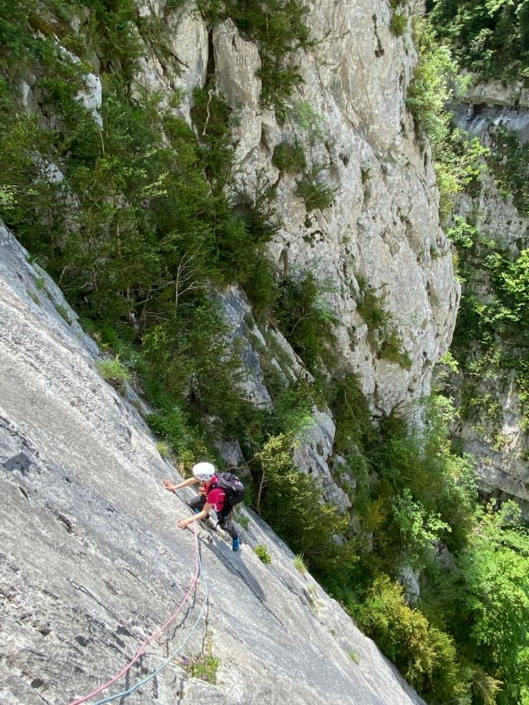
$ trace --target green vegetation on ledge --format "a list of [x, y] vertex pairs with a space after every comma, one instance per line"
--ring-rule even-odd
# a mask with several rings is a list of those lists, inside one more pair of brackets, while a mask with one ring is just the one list
[[[59, 283], [100, 346], [116, 356], [101, 371], [119, 387], [129, 381], [146, 397], [153, 410], [148, 419], [164, 456], [175, 452], [184, 470], [197, 459], [214, 456], [214, 441], [239, 439], [250, 471], [248, 500], [299, 555], [297, 570], [309, 569], [379, 643], [432, 705], [456, 701], [463, 705], [527, 703], [527, 613], [528, 538], [514, 511], [494, 512], [478, 507], [470, 461], [452, 452], [446, 430], [452, 411], [444, 398], [433, 398], [419, 427], [396, 413], [374, 425], [357, 379], [342, 370], [333, 353], [332, 285], [306, 273], [292, 273], [276, 282], [263, 250], [277, 228], [272, 188], [264, 183], [254, 199], [234, 188], [232, 115], [218, 95], [212, 78], [194, 94], [193, 130], [156, 96], [139, 97], [131, 91], [130, 79], [141, 50], [140, 35], [154, 41], [161, 28], [139, 19], [133, 0], [87, 1], [85, 5], [47, 0], [37, 6], [26, 0], [0, 4], [1, 71], [0, 82], [0, 216]], [[287, 110], [283, 102], [300, 79], [292, 54], [297, 48], [310, 46], [304, 8], [293, 1], [268, 0], [264, 3], [202, 2], [200, 8], [211, 22], [230, 15], [244, 35], [258, 43], [263, 59], [263, 103], [282, 107], [282, 115], [306, 131], [308, 141], [320, 139], [321, 119], [306, 103]], [[242, 359], [218, 305], [218, 293], [232, 283], [244, 288], [264, 329], [280, 329], [316, 380], [283, 385], [278, 370], [263, 357], [263, 369], [275, 411], [256, 409], [241, 391]], [[336, 480], [353, 500], [353, 512], [341, 512], [333, 503], [321, 501], [323, 485], [297, 470], [292, 455], [309, 431], [313, 408], [330, 407], [337, 426], [331, 466]], [[408, 103], [424, 136], [439, 133], [439, 146], [450, 139], [440, 103], [433, 94], [445, 84], [428, 81], [428, 72], [445, 67], [444, 55], [428, 64], [434, 43], [425, 40], [420, 68]], [[391, 327], [382, 302], [365, 291], [362, 314], [373, 329], [386, 328], [378, 353], [407, 366], [397, 333]], [[100, 64], [103, 88], [102, 127], [79, 99], [94, 64]], [[518, 268], [495, 272], [506, 292], [520, 303], [512, 309], [522, 316], [526, 277], [522, 261]], [[302, 179], [312, 190], [304, 194], [315, 209], [329, 206], [336, 194], [311, 172]], [[214, 683], [217, 662], [207, 651], [183, 664], [191, 675]], [[421, 597], [415, 608], [406, 603], [399, 582], [410, 567], [421, 571]], [[30, 76], [42, 119], [29, 117], [20, 105], [19, 81]], [[283, 169], [299, 168], [301, 154], [283, 153]], [[436, 558], [448, 549], [454, 566], [444, 568]]]
[[233, 20], [243, 37], [256, 42], [263, 63], [257, 75], [262, 79], [262, 103], [266, 108], [284, 109], [285, 103], [295, 88], [303, 82], [299, 67], [292, 55], [299, 49], [306, 49], [314, 45], [305, 18], [309, 11], [299, 0], [246, 0], [242, 2], [235, 0], [197, 0], [198, 6], [208, 21], [215, 24], [228, 18]]

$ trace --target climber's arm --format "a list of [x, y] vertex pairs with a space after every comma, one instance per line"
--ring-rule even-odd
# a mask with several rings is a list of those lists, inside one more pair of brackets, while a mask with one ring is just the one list
[[177, 490], [187, 487], [200, 481], [196, 477], [192, 477], [176, 485], [169, 480], [163, 480], [162, 482], [165, 488], [169, 491], [174, 492]]
[[204, 518], [208, 515], [210, 510], [213, 508], [213, 504], [206, 503], [202, 511], [195, 515], [186, 519], [183, 519], [177, 522], [177, 526], [180, 528], [184, 528], [188, 525], [196, 521]]

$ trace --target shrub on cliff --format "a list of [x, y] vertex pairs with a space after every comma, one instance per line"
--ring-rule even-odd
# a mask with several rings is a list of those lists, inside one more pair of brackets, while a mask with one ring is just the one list
[[292, 452], [298, 443], [293, 433], [271, 437], [255, 456], [253, 464], [256, 487], [256, 507], [265, 520], [269, 521], [275, 530], [295, 552], [303, 553], [307, 566], [321, 575], [329, 577], [337, 575], [345, 579], [351, 566], [356, 560], [356, 544], [345, 540], [341, 545], [334, 540], [334, 536], [347, 533], [348, 519], [334, 504], [321, 502], [322, 489], [312, 477], [297, 470], [294, 464]]
[[453, 639], [447, 634], [431, 625], [420, 612], [409, 607], [406, 603], [402, 586], [390, 580], [388, 576], [381, 575], [373, 583], [362, 606], [353, 607], [351, 611], [368, 635], [372, 637], [387, 657], [395, 663], [409, 682], [432, 703], [441, 703], [453, 700], [466, 703], [470, 690], [468, 674], [459, 662], [458, 655]]

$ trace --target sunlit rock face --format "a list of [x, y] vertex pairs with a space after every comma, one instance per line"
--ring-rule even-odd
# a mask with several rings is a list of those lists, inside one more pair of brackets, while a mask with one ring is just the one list
[[[53, 281], [27, 261], [26, 253], [4, 228], [0, 227], [0, 604], [0, 701], [9, 705], [73, 702], [114, 677], [135, 654], [145, 638], [159, 628], [182, 600], [192, 582], [196, 561], [193, 532], [176, 528], [176, 521], [191, 514], [184, 500], [193, 496], [191, 489], [177, 497], [162, 488], [161, 478], [180, 479], [175, 470], [157, 453], [155, 442], [137, 411], [100, 377], [96, 366], [97, 346], [86, 338]], [[294, 568], [294, 555], [261, 520], [245, 510], [248, 520], [239, 554], [232, 551], [223, 534], [198, 528], [203, 577], [176, 620], [159, 638], [151, 642], [140, 661], [99, 698], [128, 690], [168, 661], [167, 667], [126, 699], [132, 703], [172, 705], [177, 702], [234, 705], [283, 704], [418, 705], [422, 703], [370, 640], [361, 634], [339, 605], [325, 594], [311, 576]], [[205, 648], [218, 659], [218, 669], [209, 682], [190, 676], [185, 664]], [[271, 563], [265, 566], [251, 548], [265, 543], [271, 555]]]
[[[308, 20], [316, 46], [298, 54], [305, 83], [292, 98], [285, 119], [278, 123], [275, 112], [260, 105], [261, 81], [256, 75], [262, 63], [256, 46], [241, 36], [231, 20], [209, 30], [197, 13], [168, 12], [163, 2], [145, 4], [141, 10], [166, 18], [167, 38], [179, 60], [177, 72], [147, 48], [137, 82], [150, 91], [158, 90], [168, 98], [177, 89], [186, 91], [179, 111], [189, 120], [193, 85], [204, 86], [208, 69], [214, 75], [218, 91], [233, 109], [238, 178], [247, 193], [275, 184], [277, 192], [276, 206], [283, 227], [268, 248], [279, 274], [296, 275], [309, 270], [318, 277], [325, 300], [338, 320], [336, 353], [344, 369], [357, 372], [375, 414], [387, 414], [396, 404], [410, 402], [428, 393], [433, 366], [450, 345], [459, 299], [459, 286], [454, 277], [450, 246], [439, 226], [437, 189], [428, 146], [419, 144], [404, 98], [418, 59], [409, 34], [397, 39], [389, 29], [390, 9], [386, 0], [348, 2], [311, 2]], [[302, 144], [309, 169], [323, 167], [315, 180], [336, 191], [331, 206], [310, 211], [296, 191], [301, 175], [281, 173], [273, 164], [274, 148], [285, 140]], [[373, 334], [357, 309], [367, 287], [390, 314], [389, 330], [399, 338], [402, 364], [384, 356], [384, 334], [379, 347], [372, 345]]]

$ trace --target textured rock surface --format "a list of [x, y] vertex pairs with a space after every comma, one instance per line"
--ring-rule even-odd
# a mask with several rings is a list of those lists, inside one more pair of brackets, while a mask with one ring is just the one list
[[[529, 465], [525, 459], [528, 440], [523, 421], [523, 409], [519, 398], [515, 375], [512, 370], [505, 370], [500, 376], [494, 371], [483, 376], [475, 392], [476, 397], [488, 397], [497, 401], [501, 410], [500, 419], [482, 417], [459, 423], [456, 432], [464, 441], [465, 450], [475, 456], [480, 488], [485, 493], [504, 498], [514, 497], [522, 507], [525, 516], [529, 519]], [[467, 195], [459, 198], [458, 214], [465, 217], [472, 213], [476, 220], [475, 227], [480, 234], [506, 248], [514, 260], [529, 243], [529, 219], [518, 212], [511, 198], [503, 198], [491, 175], [484, 179], [479, 195], [473, 198]], [[500, 124], [517, 133], [522, 141], [529, 140], [529, 112], [511, 107], [519, 100], [523, 105], [518, 88], [505, 88], [491, 83], [475, 87], [457, 108], [456, 119], [458, 126], [479, 138], [485, 146], [491, 147], [489, 129]], [[481, 295], [485, 302], [490, 295], [486, 273], [482, 276]], [[487, 105], [476, 110], [474, 105], [477, 101]]]
[[[149, 634], [165, 620], [186, 592], [195, 566], [192, 533], [175, 529], [175, 521], [189, 513], [184, 503], [161, 488], [160, 479], [176, 474], [160, 456], [142, 419], [97, 373], [92, 355], [97, 352], [75, 325], [66, 323], [46, 294], [51, 284], [34, 283], [41, 275], [28, 264], [20, 247], [4, 229], [0, 229], [0, 701], [7, 705], [60, 704], [89, 692], [118, 672], [139, 647], [138, 636]], [[178, 657], [157, 678], [127, 699], [127, 703], [205, 703], [250, 705], [254, 703], [405, 705], [422, 702], [406, 685], [369, 639], [359, 632], [337, 603], [327, 598], [310, 576], [301, 576], [292, 565], [293, 555], [263, 522], [251, 516], [241, 553], [235, 555], [219, 534], [208, 543], [205, 529], [200, 528], [202, 560], [210, 589], [207, 638], [204, 619], [181, 653], [189, 655], [200, 653], [207, 639], [219, 661], [216, 686], [187, 676]], [[159, 666], [188, 634], [199, 612], [205, 589], [201, 588], [168, 634], [150, 645], [139, 666], [112, 691], [126, 689]], [[264, 566], [250, 548], [258, 542], [266, 543], [273, 560]]]
[[[266, 365], [275, 372], [286, 386], [297, 380], [306, 379], [313, 381], [312, 375], [304, 368], [295, 352], [281, 333], [267, 325], [262, 332], [252, 317], [252, 309], [245, 295], [236, 287], [231, 286], [219, 296], [222, 310], [233, 340], [237, 341], [243, 365], [241, 387], [245, 395], [257, 408], [266, 409], [273, 412], [273, 402], [265, 383], [262, 365]], [[299, 435], [299, 444], [293, 454], [295, 465], [301, 471], [320, 479], [324, 497], [344, 510], [349, 509], [352, 505], [347, 493], [335, 482], [329, 464], [332, 454], [336, 427], [330, 410], [321, 411], [314, 407], [304, 430]], [[239, 444], [218, 442], [216, 447], [226, 462], [235, 467], [245, 462]]]
[[[317, 46], [298, 55], [305, 83], [293, 100], [286, 122], [279, 126], [274, 113], [260, 106], [261, 81], [255, 74], [262, 64], [256, 46], [241, 37], [231, 20], [212, 30], [210, 43], [206, 27], [197, 13], [170, 12], [162, 3], [143, 4], [142, 12], [164, 17], [172, 53], [180, 59], [177, 72], [147, 49], [137, 81], [149, 91], [159, 90], [169, 98], [176, 88], [188, 90], [180, 110], [189, 119], [190, 87], [204, 84], [207, 65], [215, 74], [218, 89], [232, 108], [237, 119], [234, 130], [240, 181], [250, 193], [267, 184], [277, 184], [277, 206], [284, 226], [268, 250], [279, 271], [313, 271], [326, 291], [328, 302], [338, 319], [338, 352], [343, 366], [359, 373], [362, 385], [375, 413], [387, 413], [397, 404], [428, 394], [431, 369], [450, 344], [459, 298], [459, 287], [453, 275], [451, 251], [438, 223], [438, 194], [428, 149], [423, 150], [415, 139], [413, 121], [405, 106], [405, 95], [417, 57], [409, 35], [397, 39], [389, 29], [391, 13], [387, 0], [322, 1], [309, 3], [308, 21]], [[295, 138], [303, 144], [310, 167], [319, 163], [326, 166], [318, 178], [338, 192], [331, 207], [308, 213], [302, 200], [295, 193], [299, 177], [282, 174], [271, 164], [275, 145]], [[402, 350], [412, 360], [410, 370], [381, 358], [368, 344], [368, 327], [357, 311], [361, 281], [367, 281], [391, 314], [392, 324], [402, 340]], [[299, 121], [300, 109], [308, 119]]]
[[300, 436], [300, 445], [294, 452], [294, 459], [296, 466], [309, 474], [317, 476], [321, 479], [324, 493], [327, 500], [335, 504], [345, 511], [353, 505], [346, 492], [337, 485], [333, 479], [329, 465], [331, 459], [336, 428], [331, 413], [327, 410], [321, 411], [314, 407], [312, 414], [312, 422]]
[[505, 107], [509, 108], [515, 105], [526, 108], [529, 107], [529, 90], [523, 86], [521, 82], [508, 86], [500, 81], [492, 81], [487, 83], [476, 83], [465, 90], [463, 94], [459, 97], [462, 102], [471, 104], [484, 105], [495, 107]]
[[205, 24], [197, 13], [179, 10], [164, 12], [165, 2], [154, 1], [146, 3], [138, 2], [140, 14], [145, 17], [151, 15], [157, 18], [163, 18], [165, 31], [157, 37], [157, 42], [162, 42], [166, 51], [160, 51], [161, 47], [144, 40], [144, 53], [139, 59], [136, 77], [136, 92], [138, 96], [157, 93], [164, 101], [167, 107], [176, 93], [182, 98], [180, 110], [190, 123], [191, 94], [195, 86], [205, 84], [208, 56], [208, 32]]
[[[270, 395], [264, 383], [259, 354], [250, 343], [244, 329], [249, 327], [245, 320], [251, 317], [251, 306], [242, 292], [238, 288], [231, 286], [219, 296], [223, 313], [230, 330], [232, 339], [238, 341], [240, 348], [240, 354], [243, 365], [243, 371], [244, 377], [241, 385], [246, 395], [257, 408], [271, 408], [272, 402]], [[266, 344], [258, 328], [254, 324], [250, 332], [255, 336], [259, 336], [259, 341], [265, 349]]]

